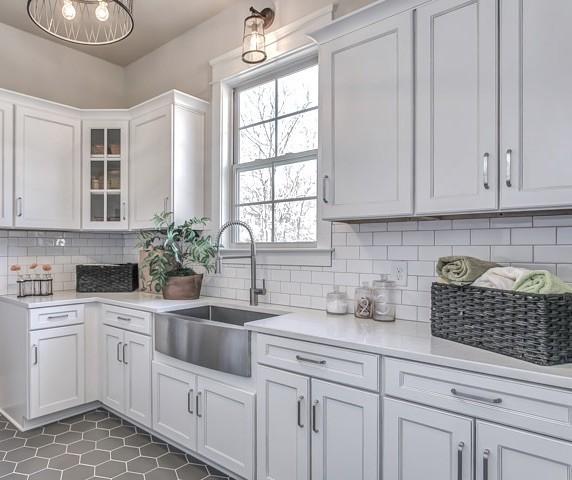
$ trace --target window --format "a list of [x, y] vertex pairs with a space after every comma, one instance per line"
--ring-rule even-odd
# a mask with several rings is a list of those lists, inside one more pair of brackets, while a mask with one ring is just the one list
[[[305, 66], [235, 90], [235, 112], [233, 178], [233, 217], [243, 221], [251, 226], [257, 242], [272, 244], [290, 244], [315, 245], [317, 241], [317, 166], [318, 130], [318, 65]], [[237, 237], [233, 240], [240, 243], [248, 240], [247, 233], [240, 229], [236, 229]]]

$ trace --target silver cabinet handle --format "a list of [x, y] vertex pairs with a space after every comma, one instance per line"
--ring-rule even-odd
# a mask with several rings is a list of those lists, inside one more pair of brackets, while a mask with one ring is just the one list
[[511, 174], [512, 166], [511, 168], [512, 158], [512, 149], [507, 149], [506, 154], [506, 184], [508, 188], [512, 187]]
[[123, 202], [122, 205], [122, 217], [125, 222], [126, 219], [126, 202]]
[[117, 345], [117, 353], [116, 351], [117, 357], [117, 361], [120, 363], [122, 363], [122, 361], [120, 357], [120, 350], [122, 343], [123, 342], [118, 342]]
[[450, 390], [453, 395], [458, 397], [477, 401], [494, 404], [498, 404], [502, 403], [502, 398], [490, 398], [458, 391], [457, 389], [453, 388]]
[[60, 315], [52, 315], [47, 317], [47, 320], [56, 320], [62, 318], [68, 318], [69, 315], [67, 314], [62, 314]]
[[202, 393], [203, 392], [199, 391], [196, 396], [195, 399], [196, 399], [196, 403], [195, 408], [197, 417], [201, 419], [202, 415], [200, 412], [200, 400], [202, 396]]
[[324, 175], [322, 181], [322, 196], [323, 202], [327, 204], [328, 202], [326, 186], [329, 181], [329, 177], [328, 175]]
[[302, 403], [304, 399], [304, 396], [300, 395], [297, 400], [297, 423], [298, 427], [303, 428], [304, 428], [304, 425], [302, 423], [301, 413]]
[[22, 217], [23, 215], [23, 197], [19, 196], [21, 197], [17, 197], [17, 215], [18, 217]]
[[132, 319], [128, 317], [117, 316], [117, 319], [121, 321], [130, 322], [132, 321]]
[[128, 365], [128, 361], [126, 359], [126, 350], [129, 344], [125, 343], [123, 345], [123, 363], [126, 365]]
[[319, 433], [319, 429], [317, 427], [317, 408], [319, 404], [319, 403], [318, 399], [313, 402], [312, 409], [312, 428], [313, 432], [318, 433]]
[[483, 480], [488, 480], [489, 461], [490, 451], [491, 450], [485, 449], [483, 453]]
[[458, 445], [458, 480], [463, 480], [463, 452], [465, 444], [461, 441]]
[[192, 409], [192, 398], [194, 391], [193, 389], [190, 389], [187, 394], [187, 406], [188, 412], [189, 414], [193, 414], [194, 412]]
[[488, 174], [489, 166], [489, 153], [485, 153], [483, 156], [483, 184], [484, 188], [488, 190], [490, 188], [489, 183], [489, 172]]
[[317, 360], [305, 357], [299, 356], [301, 355], [296, 355], [295, 359], [301, 362], [305, 362], [320, 365], [326, 365], [326, 360]]
[[38, 363], [38, 347], [37, 345], [33, 345], [32, 348], [33, 348], [34, 356], [33, 365], [37, 365]]

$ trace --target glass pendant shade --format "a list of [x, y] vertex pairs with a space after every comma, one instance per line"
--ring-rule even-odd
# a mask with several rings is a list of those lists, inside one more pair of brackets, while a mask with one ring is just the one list
[[28, 0], [27, 9], [29, 16], [36, 25], [46, 32], [60, 39], [79, 44], [90, 45], [103, 45], [115, 43], [127, 37], [132, 31], [134, 27], [133, 14], [133, 0]]
[[267, 57], [265, 45], [265, 40], [264, 27], [265, 19], [259, 14], [254, 14], [246, 17], [244, 24], [243, 49], [242, 58], [245, 63], [254, 64], [260, 63], [265, 61]]

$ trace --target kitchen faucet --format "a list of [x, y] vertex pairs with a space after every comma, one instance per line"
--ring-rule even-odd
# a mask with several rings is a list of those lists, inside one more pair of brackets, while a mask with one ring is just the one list
[[258, 295], [266, 295], [266, 288], [265, 279], [262, 280], [263, 284], [261, 289], [257, 288], [256, 271], [256, 247], [252, 230], [249, 225], [241, 221], [227, 221], [220, 229], [216, 238], [215, 273], [222, 273], [222, 257], [220, 253], [220, 240], [223, 233], [227, 228], [234, 226], [243, 227], [248, 232], [250, 239], [250, 255], [245, 255], [225, 256], [226, 259], [239, 259], [250, 258], [251, 272], [250, 301], [250, 305], [254, 306], [258, 305]]

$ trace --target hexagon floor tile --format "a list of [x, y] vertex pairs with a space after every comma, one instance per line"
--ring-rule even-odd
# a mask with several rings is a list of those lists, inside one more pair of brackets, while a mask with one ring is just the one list
[[0, 480], [231, 480], [220, 471], [173, 447], [104, 409], [100, 409], [27, 432], [20, 432], [0, 415]]

